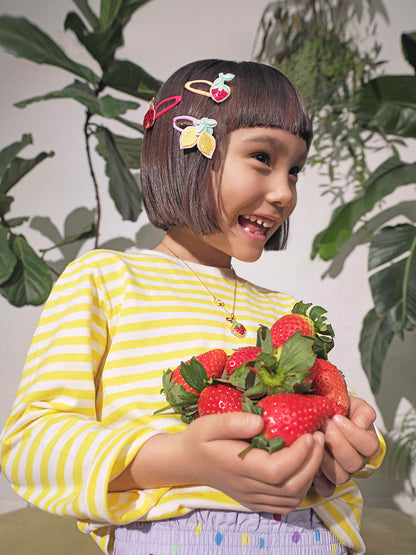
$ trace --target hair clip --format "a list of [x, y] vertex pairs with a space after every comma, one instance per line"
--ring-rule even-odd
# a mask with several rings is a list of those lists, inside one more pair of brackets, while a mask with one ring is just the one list
[[[143, 125], [144, 129], [148, 129], [154, 125], [156, 119], [181, 102], [183, 96], [173, 96], [159, 102], [155, 108], [154, 105], [154, 97], [149, 104], [149, 108], [146, 113], [143, 120]], [[163, 104], [170, 101], [173, 101], [173, 103], [163, 109], [158, 113], [156, 113], [159, 107]]]
[[[213, 135], [213, 129], [217, 124], [217, 120], [204, 117], [199, 120], [190, 116], [178, 116], [173, 119], [173, 128], [181, 133], [180, 138], [180, 149], [186, 149], [191, 148], [196, 145], [202, 154], [211, 160], [216, 146], [216, 141]], [[192, 124], [182, 129], [175, 124], [179, 120], [187, 120], [192, 122]]]
[[[224, 101], [229, 97], [231, 92], [230, 87], [225, 83], [232, 80], [236, 75], [229, 73], [219, 73], [218, 78], [213, 82], [206, 80], [195, 80], [189, 81], [184, 85], [185, 89], [198, 94], [205, 96], [211, 97], [215, 102], [219, 103]], [[210, 85], [210, 88], [209, 92], [199, 89], [193, 88], [192, 85], [196, 83], [202, 83]]]

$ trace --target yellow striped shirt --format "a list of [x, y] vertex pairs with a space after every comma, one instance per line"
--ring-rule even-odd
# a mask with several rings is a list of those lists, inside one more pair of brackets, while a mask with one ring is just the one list
[[[167, 403], [160, 391], [163, 371], [211, 348], [223, 348], [229, 353], [241, 345], [254, 344], [259, 323], [271, 326], [277, 318], [290, 311], [295, 301], [290, 295], [266, 290], [238, 277], [236, 315], [248, 330], [244, 340], [233, 336], [225, 319], [226, 313], [212, 302], [212, 297], [195, 276], [183, 263], [167, 255], [148, 250], [132, 254], [94, 250], [70, 264], [57, 282], [44, 309], [29, 351], [13, 408], [1, 436], [1, 466], [17, 494], [47, 512], [78, 518], [81, 531], [91, 533], [104, 552], [111, 552], [115, 527], [137, 520], [153, 520], [180, 516], [195, 508], [249, 511], [223, 493], [207, 486], [135, 490], [119, 493], [108, 493], [108, 485], [132, 460], [144, 442], [158, 432], [181, 432], [185, 426], [175, 413], [153, 414]], [[363, 543], [359, 533], [362, 498], [359, 490], [352, 481], [338, 488], [332, 498], [307, 497], [300, 508], [312, 507], [324, 522], [352, 552], [363, 552]], [[193, 264], [194, 268], [213, 293], [223, 299], [230, 311], [233, 303], [234, 279], [231, 270]], [[380, 451], [362, 474], [369, 473], [379, 465], [383, 455]]]

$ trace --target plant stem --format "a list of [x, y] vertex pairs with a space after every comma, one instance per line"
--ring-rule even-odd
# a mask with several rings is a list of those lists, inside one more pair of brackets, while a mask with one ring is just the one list
[[100, 231], [101, 215], [101, 203], [97, 179], [93, 167], [89, 141], [91, 134], [89, 130], [89, 124], [92, 114], [88, 109], [86, 113], [86, 118], [84, 126], [84, 132], [87, 156], [90, 173], [92, 179], [95, 192], [96, 206], [96, 228], [94, 246], [95, 249], [98, 248], [98, 243]]

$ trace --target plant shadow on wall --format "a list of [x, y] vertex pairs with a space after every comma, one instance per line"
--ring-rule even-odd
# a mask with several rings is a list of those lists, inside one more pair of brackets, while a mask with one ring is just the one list
[[[402, 52], [413, 73], [404, 75], [381, 75], [379, 56], [380, 48], [376, 41], [377, 18], [389, 19], [382, 2], [347, 0], [300, 0], [271, 2], [266, 8], [260, 23], [257, 41], [259, 52], [258, 59], [275, 65], [296, 82], [311, 113], [316, 134], [311, 160], [323, 176], [322, 194], [331, 198], [334, 209], [329, 225], [315, 237], [311, 256], [331, 262], [325, 276], [336, 278], [341, 272], [347, 258], [358, 245], [368, 245], [368, 278], [374, 306], [364, 317], [359, 343], [362, 365], [389, 429], [389, 463], [396, 477], [414, 498], [416, 493], [411, 478], [416, 452], [415, 374], [416, 300], [416, 199], [394, 203], [389, 195], [400, 187], [416, 185], [416, 161], [406, 162], [400, 158], [402, 152], [414, 152], [416, 134], [416, 32], [404, 33], [401, 37]], [[396, 428], [392, 419], [403, 397], [411, 407]], [[370, 154], [384, 155], [387, 151], [389, 156], [374, 170], [369, 169]], [[358, 33], [360, 28], [367, 38], [374, 37], [366, 51], [364, 42]], [[395, 394], [387, 393], [381, 382], [394, 386]]]
[[[78, 253], [87, 239], [94, 239], [94, 247], [125, 249], [137, 244], [141, 245], [148, 231], [145, 226], [137, 233], [136, 242], [126, 238], [118, 238], [99, 244], [101, 220], [101, 191], [94, 166], [94, 153], [91, 147], [104, 159], [109, 185], [109, 193], [123, 220], [136, 221], [141, 211], [141, 196], [138, 181], [138, 173], [143, 129], [141, 125], [124, 117], [127, 111], [138, 109], [139, 103], [132, 99], [118, 98], [106, 92], [112, 89], [134, 98], [149, 101], [162, 83], [133, 62], [116, 58], [117, 50], [124, 44], [123, 31], [135, 12], [150, 0], [123, 0], [116, 2], [101, 0], [99, 16], [95, 14], [86, 0], [73, 0], [81, 15], [72, 11], [67, 13], [63, 28], [72, 32], [93, 59], [93, 67], [99, 66], [99, 73], [70, 59], [56, 42], [36, 26], [24, 18], [17, 18], [5, 15], [0, 17], [0, 45], [11, 54], [39, 64], [45, 64], [65, 70], [75, 76], [75, 81], [62, 89], [18, 102], [15, 106], [22, 108], [40, 101], [52, 99], [72, 99], [85, 110], [83, 133], [88, 164], [85, 169], [89, 172], [95, 197], [95, 208], [91, 210], [81, 206], [66, 217], [63, 235], [48, 217], [34, 216], [29, 225], [44, 235], [51, 243], [37, 254], [22, 233], [15, 230], [29, 221], [30, 217], [11, 217], [11, 206], [14, 200], [10, 192], [26, 174], [47, 158], [53, 156], [54, 152], [42, 152], [32, 159], [20, 158], [20, 152], [34, 140], [29, 133], [0, 151], [0, 292], [13, 306], [42, 305], [50, 293], [53, 280]], [[106, 124], [110, 121], [129, 129], [129, 136], [115, 134]], [[57, 262], [48, 261], [49, 252], [58, 249], [62, 258]]]

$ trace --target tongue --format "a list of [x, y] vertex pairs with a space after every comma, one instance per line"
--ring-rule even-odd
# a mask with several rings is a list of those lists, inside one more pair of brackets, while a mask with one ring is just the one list
[[245, 229], [246, 229], [252, 233], [255, 233], [260, 234], [258, 233], [264, 234], [264, 227], [256, 222], [253, 222], [241, 216], [240, 215], [239, 221], [240, 219], [240, 225]]

